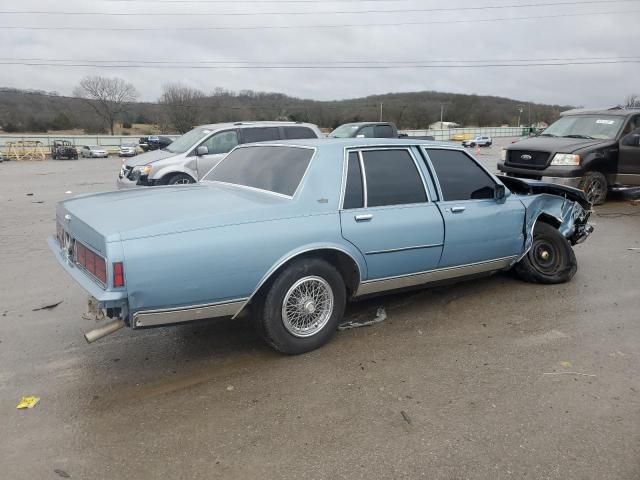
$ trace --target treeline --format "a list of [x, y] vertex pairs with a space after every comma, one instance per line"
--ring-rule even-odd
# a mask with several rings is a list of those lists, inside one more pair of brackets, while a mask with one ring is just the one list
[[[218, 88], [208, 94], [177, 84], [165, 85], [163, 94], [156, 103], [133, 101], [117, 109], [116, 120], [126, 128], [133, 124], [152, 124], [165, 133], [179, 133], [197, 124], [252, 120], [289, 120], [311, 122], [325, 128], [333, 128], [345, 122], [379, 120], [382, 109], [382, 118], [386, 121], [394, 121], [401, 129], [425, 129], [431, 124], [440, 120], [441, 110], [445, 121], [455, 122], [463, 126], [486, 126], [515, 125], [519, 116], [522, 124], [554, 121], [562, 111], [573, 107], [556, 105], [534, 104], [500, 97], [456, 94], [429, 91], [402, 93], [392, 93], [338, 101], [320, 101], [296, 98], [281, 94], [245, 90], [236, 92]], [[0, 126], [6, 132], [43, 132], [57, 130], [81, 129], [88, 133], [109, 133], [110, 127], [98, 110], [99, 99], [60, 96], [54, 92], [32, 91], [4, 88], [0, 88]]]

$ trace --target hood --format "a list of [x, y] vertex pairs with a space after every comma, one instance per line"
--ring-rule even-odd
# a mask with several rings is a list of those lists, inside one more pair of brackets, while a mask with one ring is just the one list
[[523, 150], [551, 152], [573, 153], [582, 149], [592, 147], [598, 145], [612, 143], [612, 140], [592, 139], [586, 139], [538, 136], [521, 140], [509, 145], [506, 150]]
[[67, 213], [81, 221], [103, 236], [107, 241], [126, 240], [147, 236], [158, 235], [285, 217], [291, 215], [292, 200], [263, 192], [225, 185], [204, 183], [185, 186], [166, 186], [126, 190], [86, 195], [60, 202], [59, 216]]
[[132, 167], [137, 166], [144, 165], [168, 158], [174, 156], [181, 154], [178, 154], [163, 150], [155, 150], [146, 152], [139, 155], [130, 159], [125, 162], [126, 166]]

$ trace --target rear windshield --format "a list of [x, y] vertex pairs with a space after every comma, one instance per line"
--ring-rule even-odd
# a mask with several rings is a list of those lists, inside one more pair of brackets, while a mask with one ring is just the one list
[[314, 150], [305, 148], [282, 146], [254, 146], [238, 148], [225, 157], [209, 174], [204, 177], [203, 181], [217, 181], [264, 190], [288, 196], [293, 196], [299, 185], [310, 163]]

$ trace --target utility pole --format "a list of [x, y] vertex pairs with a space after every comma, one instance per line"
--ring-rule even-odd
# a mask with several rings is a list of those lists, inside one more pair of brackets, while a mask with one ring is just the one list
[[532, 124], [531, 121], [531, 104], [529, 101], [528, 108], [528, 125], [530, 128]]
[[520, 127], [521, 120], [521, 116], [524, 110], [524, 107], [521, 105], [520, 105], [517, 107], [518, 111], [518, 121], [516, 126], [519, 127]]
[[440, 129], [443, 129], [443, 119], [444, 107], [444, 103], [441, 102], [441, 107], [440, 124]]
[[380, 106], [380, 120], [378, 121], [382, 122], [383, 118], [383, 104], [381, 101]]

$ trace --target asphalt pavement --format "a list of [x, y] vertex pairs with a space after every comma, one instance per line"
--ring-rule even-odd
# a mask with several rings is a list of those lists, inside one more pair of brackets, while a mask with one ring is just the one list
[[[592, 218], [597, 230], [587, 242], [575, 248], [580, 270], [571, 283], [555, 286], [529, 285], [505, 274], [452, 286], [380, 297], [351, 305], [346, 316], [355, 322], [374, 318], [379, 307], [385, 307], [388, 320], [373, 326], [339, 332], [329, 345], [303, 356], [287, 357], [273, 352], [256, 337], [247, 318], [141, 331], [123, 330], [89, 346], [81, 335], [95, 326], [94, 321], [81, 318], [86, 306], [86, 293], [60, 269], [45, 243], [47, 236], [55, 233], [54, 203], [71, 195], [115, 189], [118, 158], [69, 161], [5, 162], [0, 167], [0, 477], [7, 480], [72, 478], [85, 479], [212, 479], [216, 478], [333, 479], [416, 478], [439, 479], [640, 479], [640, 206], [616, 198], [596, 210]], [[24, 395], [40, 396], [40, 403], [31, 410], [16, 410], [17, 401]], [[481, 150], [480, 160], [494, 170], [500, 148]], [[145, 215], [134, 206], [122, 215]], [[34, 310], [60, 301], [53, 309]]]

